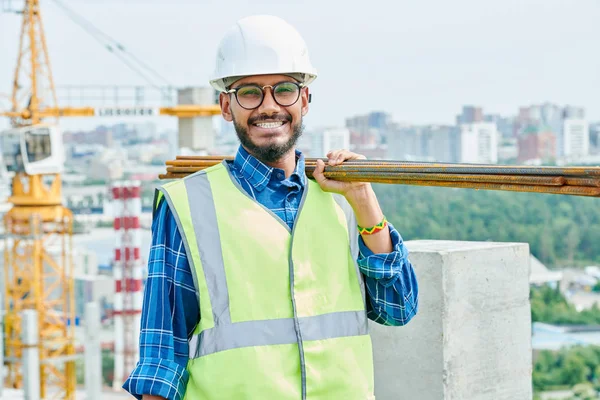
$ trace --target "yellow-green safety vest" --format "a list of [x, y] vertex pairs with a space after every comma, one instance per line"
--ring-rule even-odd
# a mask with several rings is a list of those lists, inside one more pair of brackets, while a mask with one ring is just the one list
[[292, 231], [279, 217], [246, 194], [233, 177], [227, 163], [223, 161], [215, 166], [163, 185], [158, 189], [155, 204], [164, 196], [176, 220], [191, 267], [199, 303], [201, 318], [189, 342], [188, 380], [185, 400], [261, 399], [268, 400], [374, 400], [373, 358], [365, 305], [364, 283], [356, 263], [358, 235], [352, 210], [342, 196], [324, 192], [316, 182], [308, 180]]

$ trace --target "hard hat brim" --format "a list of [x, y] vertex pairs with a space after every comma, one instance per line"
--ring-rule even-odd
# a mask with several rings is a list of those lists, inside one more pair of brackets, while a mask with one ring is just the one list
[[240, 75], [233, 76], [229, 76], [214, 78], [209, 81], [210, 85], [218, 91], [222, 92], [226, 92], [233, 84], [241, 79], [253, 76], [276, 75], [286, 75], [292, 77], [298, 81], [303, 83], [307, 86], [313, 82], [317, 77], [316, 71], [312, 73], [298, 72], [280, 72], [266, 73], [262, 72], [260, 73], [252, 73]]

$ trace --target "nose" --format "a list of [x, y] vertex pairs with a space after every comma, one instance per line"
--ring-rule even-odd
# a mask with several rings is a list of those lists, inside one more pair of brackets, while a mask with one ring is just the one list
[[280, 112], [280, 107], [275, 101], [272, 92], [272, 88], [268, 87], [269, 88], [265, 88], [264, 99], [258, 110], [259, 114], [265, 114], [269, 115], [274, 114]]

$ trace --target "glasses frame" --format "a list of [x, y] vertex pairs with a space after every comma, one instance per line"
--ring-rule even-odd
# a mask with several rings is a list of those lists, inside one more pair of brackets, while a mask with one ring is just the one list
[[[300, 83], [289, 81], [283, 81], [277, 83], [273, 85], [267, 85], [261, 86], [257, 84], [243, 84], [235, 88], [226, 91], [225, 93], [230, 94], [234, 94], [237, 102], [241, 107], [247, 110], [252, 110], [256, 109], [260, 107], [264, 101], [266, 94], [266, 88], [270, 88], [272, 93], [273, 100], [281, 107], [288, 107], [292, 106], [297, 103], [301, 95], [301, 91], [304, 87], [308, 87], [304, 83]], [[255, 87], [261, 89], [262, 95], [260, 103], [256, 107], [248, 108], [243, 106], [238, 99], [237, 92], [240, 88], [244, 88], [245, 87]], [[278, 102], [274, 94], [277, 87], [282, 84], [292, 84], [298, 87], [298, 95], [295, 101], [288, 105], [284, 105]]]

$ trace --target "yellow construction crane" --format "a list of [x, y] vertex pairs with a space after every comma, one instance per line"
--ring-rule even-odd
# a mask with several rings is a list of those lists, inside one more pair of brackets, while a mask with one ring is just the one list
[[[57, 124], [59, 117], [92, 117], [98, 115], [93, 107], [59, 107], [52, 75], [40, 8], [39, 0], [24, 0], [19, 48], [10, 100], [11, 108], [5, 111], [0, 110], [0, 116], [10, 118], [12, 128], [0, 133], [0, 146], [2, 150], [2, 164], [5, 173], [14, 174], [12, 181], [12, 194], [8, 200], [13, 206], [5, 215], [4, 281], [5, 335], [5, 359], [9, 371], [5, 384], [14, 387], [22, 387], [21, 356], [23, 345], [21, 338], [21, 312], [25, 309], [37, 310], [38, 319], [41, 389], [42, 398], [74, 399], [75, 395], [74, 302], [71, 242], [73, 216], [70, 210], [62, 205], [61, 172], [64, 164], [61, 132]], [[159, 108], [157, 114], [182, 118], [217, 115], [221, 112], [217, 104], [200, 105], [190, 104]]]

